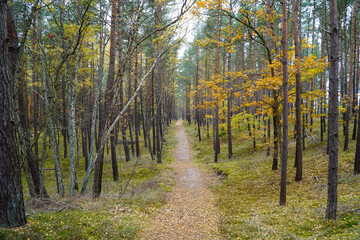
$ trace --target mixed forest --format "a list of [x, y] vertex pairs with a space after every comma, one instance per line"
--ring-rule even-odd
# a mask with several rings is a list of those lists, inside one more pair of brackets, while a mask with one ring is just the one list
[[[286, 224], [267, 212], [253, 209], [252, 201], [264, 204], [264, 209], [301, 216], [306, 225], [288, 227], [296, 236], [313, 238], [309, 211], [319, 210], [321, 216], [316, 215], [316, 230], [323, 229], [325, 239], [343, 228], [352, 229], [341, 237], [353, 239], [359, 234], [360, 119], [359, 114], [360, 44], [358, 0], [128, 0], [77, 0], [71, 1], [25, 0], [0, 0], [0, 228], [0, 238], [62, 239], [103, 238], [137, 238], [147, 217], [162, 207], [175, 185], [171, 177], [172, 152], [176, 142], [174, 120], [182, 119], [196, 152], [195, 161], [209, 171], [217, 173], [221, 183], [212, 189], [222, 216], [219, 232], [226, 238], [264, 239], [293, 237], [293, 235], [276, 235], [272, 229]], [[62, 224], [77, 216], [79, 223], [68, 223], [65, 230]], [[250, 213], [251, 224], [242, 216]], [[318, 193], [311, 195], [301, 195], [313, 190]], [[266, 220], [266, 214], [276, 222]], [[45, 222], [57, 222], [50, 226]]]

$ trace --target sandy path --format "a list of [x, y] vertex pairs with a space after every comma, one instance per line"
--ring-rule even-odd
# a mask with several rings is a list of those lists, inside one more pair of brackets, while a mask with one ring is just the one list
[[209, 184], [214, 181], [208, 175], [192, 163], [191, 148], [186, 136], [185, 130], [180, 121], [177, 121], [177, 133], [178, 143], [174, 152], [176, 161], [173, 166], [176, 174], [176, 187], [174, 191], [170, 193], [167, 203], [164, 208], [151, 219], [147, 229], [143, 231], [143, 239], [216, 239], [218, 218], [217, 211], [213, 195], [208, 188]]

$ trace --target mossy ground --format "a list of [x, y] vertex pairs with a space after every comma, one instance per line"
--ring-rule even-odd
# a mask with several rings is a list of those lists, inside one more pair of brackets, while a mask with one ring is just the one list
[[[128, 164], [124, 161], [122, 144], [117, 146], [120, 180], [115, 183], [112, 179], [112, 171], [110, 159], [110, 155], [105, 151], [102, 193], [101, 197], [97, 199], [91, 199], [91, 181], [86, 194], [82, 195], [68, 196], [70, 176], [68, 161], [63, 156], [63, 150], [60, 145], [61, 166], [66, 194], [65, 198], [58, 198], [51, 154], [49, 150], [45, 168], [45, 184], [51, 200], [42, 199], [34, 200], [30, 199], [25, 178], [23, 178], [23, 185], [28, 225], [19, 228], [11, 229], [0, 228], [0, 239], [132, 239], [137, 238], [143, 226], [151, 213], [164, 204], [166, 192], [171, 190], [173, 181], [169, 164], [173, 162], [172, 151], [176, 144], [176, 127], [174, 123], [167, 130], [163, 151], [163, 164], [156, 164], [148, 154], [148, 150], [144, 149], [143, 142], [139, 143], [143, 147], [141, 156], [137, 162], [134, 156]], [[84, 166], [84, 160], [81, 155], [77, 167], [77, 179], [80, 188], [85, 175]], [[135, 171], [125, 193], [119, 197], [131, 175], [136, 163]]]
[[217, 199], [217, 206], [221, 213], [220, 232], [225, 239], [360, 239], [360, 181], [359, 176], [353, 176], [353, 165], [355, 149], [355, 141], [351, 142], [349, 150], [345, 152], [341, 150], [344, 141], [340, 140], [339, 155], [338, 217], [336, 222], [324, 220], [326, 206], [327, 190], [327, 166], [328, 156], [326, 152], [326, 142], [316, 143], [307, 137], [306, 148], [303, 159], [303, 180], [299, 182], [295, 181], [294, 157], [295, 153], [295, 141], [291, 141], [289, 151], [288, 165], [287, 206], [279, 206], [279, 194], [280, 170], [272, 171], [272, 156], [266, 156], [266, 147], [258, 144], [255, 150], [252, 145], [252, 137], [249, 137], [246, 128], [239, 130], [233, 129], [233, 146], [234, 150], [233, 159], [227, 160], [227, 137], [225, 128], [220, 128], [221, 144], [221, 153], [218, 163], [213, 163], [212, 137], [206, 138], [205, 128], [202, 132], [203, 141], [199, 142], [197, 138], [197, 128], [184, 123], [191, 138], [195, 151], [196, 161], [200, 164], [206, 165], [209, 170], [221, 175], [222, 183], [211, 188]]

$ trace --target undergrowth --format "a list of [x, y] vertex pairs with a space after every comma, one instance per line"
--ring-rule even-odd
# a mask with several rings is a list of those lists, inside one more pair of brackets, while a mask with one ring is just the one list
[[299, 182], [294, 181], [295, 175], [294, 161], [295, 151], [295, 141], [290, 141], [288, 164], [287, 206], [279, 206], [280, 170], [272, 171], [272, 156], [266, 156], [266, 147], [259, 145], [253, 150], [252, 139], [245, 130], [233, 132], [233, 156], [232, 160], [227, 160], [227, 138], [226, 134], [221, 134], [221, 152], [218, 163], [213, 163], [212, 137], [206, 138], [206, 133], [202, 132], [203, 141], [199, 142], [197, 138], [197, 128], [193, 125], [187, 127], [187, 132], [191, 137], [195, 152], [195, 157], [198, 164], [204, 165], [210, 170], [218, 174], [222, 178], [222, 183], [211, 188], [217, 200], [217, 206], [221, 212], [220, 231], [224, 239], [360, 239], [360, 182], [359, 176], [353, 176], [353, 165], [355, 149], [355, 141], [352, 141], [349, 150], [345, 152], [340, 150], [342, 142], [340, 140], [339, 153], [338, 217], [336, 222], [324, 220], [327, 194], [327, 166], [328, 156], [326, 152], [326, 142], [316, 143], [311, 139], [307, 139], [306, 149], [303, 154], [303, 180]]
[[[23, 176], [23, 186], [26, 212], [28, 224], [22, 227], [13, 229], [0, 228], [0, 239], [100, 239], [133, 239], [139, 237], [142, 227], [146, 222], [150, 214], [165, 203], [165, 194], [172, 189], [174, 183], [168, 172], [172, 170], [168, 164], [174, 161], [172, 152], [176, 144], [176, 125], [172, 124], [167, 130], [163, 150], [163, 164], [157, 164], [151, 158], [144, 146], [143, 142], [139, 142], [141, 146], [141, 157], [137, 160], [134, 156], [130, 162], [125, 162], [123, 155], [123, 146], [119, 144], [117, 148], [120, 179], [115, 182], [112, 178], [112, 171], [109, 153], [105, 151], [102, 194], [98, 199], [91, 198], [91, 183], [84, 195], [78, 193], [74, 196], [68, 196], [70, 173], [68, 160], [64, 159], [62, 145], [60, 144], [61, 165], [66, 195], [65, 198], [58, 198], [51, 153], [49, 149], [45, 167], [45, 183], [50, 199], [31, 199], [27, 187], [25, 177]], [[80, 188], [85, 175], [84, 166], [84, 160], [81, 156], [77, 165], [76, 174]]]

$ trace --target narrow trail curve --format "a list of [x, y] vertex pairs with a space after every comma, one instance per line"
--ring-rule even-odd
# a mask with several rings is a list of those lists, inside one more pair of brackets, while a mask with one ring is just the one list
[[154, 215], [151, 219], [147, 228], [143, 232], [143, 239], [217, 239], [218, 224], [218, 216], [214, 198], [208, 187], [213, 180], [210, 176], [193, 164], [192, 159], [191, 147], [186, 136], [185, 130], [180, 121], [176, 122], [178, 143], [174, 152], [175, 156], [175, 162], [173, 166], [175, 170], [176, 184], [175, 190], [169, 194], [167, 203], [162, 210]]

